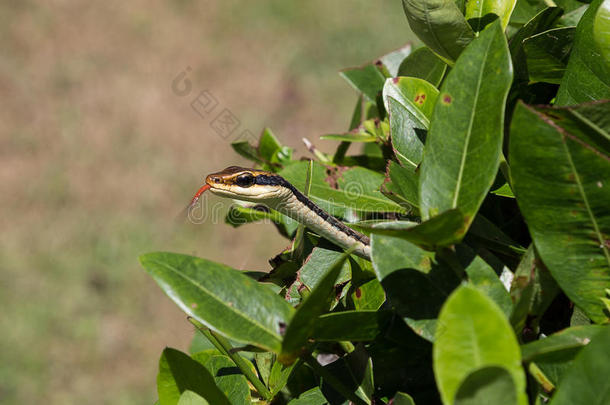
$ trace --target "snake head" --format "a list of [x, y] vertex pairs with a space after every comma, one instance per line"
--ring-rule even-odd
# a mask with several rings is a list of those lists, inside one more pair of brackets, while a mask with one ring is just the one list
[[283, 178], [273, 173], [260, 170], [231, 166], [219, 172], [211, 174], [206, 177], [206, 183], [212, 193], [221, 196], [246, 201], [261, 203], [270, 203], [282, 197], [287, 191], [283, 186], [286, 182]]

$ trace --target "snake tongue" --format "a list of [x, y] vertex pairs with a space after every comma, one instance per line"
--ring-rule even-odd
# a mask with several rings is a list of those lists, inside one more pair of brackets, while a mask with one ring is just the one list
[[212, 187], [208, 184], [205, 184], [198, 190], [192, 199], [190, 205], [189, 203], [189, 208], [194, 206], [197, 202], [202, 194], [206, 191], [210, 189]]

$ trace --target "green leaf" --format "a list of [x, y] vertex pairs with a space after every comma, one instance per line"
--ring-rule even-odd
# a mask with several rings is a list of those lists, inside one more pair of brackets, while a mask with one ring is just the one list
[[[328, 270], [330, 264], [334, 263], [342, 257], [343, 253], [342, 251], [334, 250], [321, 247], [315, 247], [310, 255], [302, 267], [299, 271], [299, 279], [305, 286], [311, 290], [315, 288], [324, 277]], [[345, 261], [337, 278], [336, 283], [343, 283], [348, 281], [352, 278], [350, 261]]]
[[374, 142], [378, 141], [378, 137], [367, 132], [362, 131], [358, 130], [355, 132], [351, 132], [340, 134], [329, 134], [321, 136], [320, 139], [325, 140], [332, 140], [350, 142]]
[[267, 287], [240, 272], [227, 266], [187, 255], [160, 252], [141, 255], [140, 260], [142, 265], [171, 299], [186, 313], [220, 334], [236, 341], [256, 346], [279, 353], [282, 339], [280, 335], [281, 325], [288, 324], [294, 312], [293, 308], [284, 300]]
[[225, 223], [236, 228], [246, 224], [261, 221], [267, 223], [269, 222], [274, 224], [282, 235], [291, 238], [298, 226], [298, 222], [276, 211], [272, 211], [263, 206], [258, 206], [248, 207], [236, 205], [232, 205], [229, 209], [225, 217]]
[[377, 279], [373, 278], [365, 282], [356, 284], [356, 280], [352, 280], [352, 290], [350, 297], [355, 309], [360, 311], [369, 310], [375, 310], [379, 309], [386, 299], [384, 291], [381, 285]]
[[434, 86], [425, 80], [414, 77], [397, 77], [395, 78], [387, 79], [384, 85], [383, 90], [384, 105], [388, 111], [389, 98], [392, 98], [401, 103], [409, 112], [413, 117], [416, 122], [427, 129], [439, 92]]
[[434, 250], [439, 247], [448, 246], [459, 242], [465, 234], [465, 222], [464, 217], [459, 209], [452, 209], [419, 224], [405, 221], [395, 221], [376, 224], [371, 228], [367, 229], [372, 233], [398, 237], [411, 242], [427, 250]]
[[596, 322], [604, 322], [609, 318], [600, 299], [605, 295], [604, 289], [610, 287], [610, 246], [607, 242], [610, 238], [610, 188], [608, 182], [610, 175], [610, 126], [607, 118], [610, 113], [610, 103], [606, 102], [591, 106], [557, 109], [543, 107], [539, 108], [518, 104], [514, 113], [511, 128], [510, 159], [514, 190], [519, 205], [540, 256], [557, 282], [572, 301], [584, 310], [587, 315]]
[[231, 146], [234, 150], [237, 153], [241, 156], [245, 158], [258, 164], [262, 164], [263, 162], [259, 155], [256, 147], [252, 146], [249, 142], [245, 141], [237, 142], [231, 144]]
[[412, 397], [406, 393], [398, 392], [394, 397], [392, 401], [392, 405], [415, 405], [415, 403]]
[[399, 68], [404, 60], [411, 54], [411, 44], [407, 44], [402, 47], [379, 58], [388, 71], [393, 78], [399, 75]]
[[504, 367], [488, 366], [476, 370], [470, 373], [462, 382], [456, 394], [454, 405], [469, 405], [492, 404], [514, 405], [518, 404], [515, 389], [515, 384], [511, 375]]
[[572, 47], [575, 31], [575, 27], [563, 27], [549, 30], [536, 35], [532, 36], [524, 41], [523, 45], [527, 61], [527, 68], [530, 82], [536, 82], [540, 81], [551, 83], [560, 84], [564, 74]]
[[579, 350], [588, 344], [594, 336], [604, 329], [604, 326], [592, 325], [582, 326], [571, 327], [551, 335], [543, 339], [537, 340], [524, 345], [521, 347], [523, 362], [535, 361], [539, 361], [547, 357], [554, 356], [559, 352]]
[[575, 37], [573, 50], [562, 82], [557, 94], [556, 105], [571, 105], [590, 101], [610, 98], [610, 0], [594, 0], [578, 24]]
[[432, 267], [433, 253], [422, 249], [412, 243], [397, 236], [391, 236], [379, 234], [372, 234], [371, 239], [371, 258], [376, 275], [379, 281], [383, 281], [389, 275], [398, 270], [408, 268], [415, 269], [427, 273]]
[[350, 68], [342, 70], [339, 74], [353, 87], [358, 91], [365, 95], [371, 102], [375, 103], [377, 98], [378, 93], [382, 90], [386, 77], [375, 64], [368, 64], [361, 67]]
[[470, 26], [453, 0], [403, 0], [403, 7], [411, 29], [419, 38], [427, 46], [449, 64], [456, 60], [463, 50], [474, 39], [474, 33]]
[[334, 262], [309, 295], [301, 304], [297, 309], [291, 321], [287, 326], [282, 345], [281, 353], [278, 358], [281, 363], [289, 365], [293, 363], [300, 354], [306, 343], [307, 339], [312, 332], [318, 317], [323, 313], [329, 309], [335, 283], [340, 273], [344, 263], [349, 255], [347, 253], [341, 255], [339, 259]]
[[372, 371], [372, 361], [370, 356], [363, 345], [357, 345], [355, 349], [350, 353], [323, 367], [327, 373], [333, 375], [340, 383], [344, 385], [346, 392], [336, 392], [332, 383], [323, 377], [322, 391], [328, 399], [330, 403], [343, 403], [346, 394], [354, 392], [354, 397], [362, 399], [362, 401], [357, 402], [353, 400], [349, 402], [360, 404], [371, 404], [372, 395], [374, 390], [373, 376]]
[[321, 389], [319, 387], [315, 387], [303, 393], [296, 399], [291, 400], [287, 405], [324, 405], [328, 404], [328, 402], [322, 393]]
[[518, 0], [466, 0], [465, 17], [476, 32], [482, 31], [489, 23], [493, 21], [496, 16], [500, 18], [503, 31], [507, 26], [510, 18], [517, 1]]
[[486, 366], [495, 366], [504, 367], [513, 378], [519, 405], [527, 405], [527, 399], [525, 392], [525, 375], [520, 363], [520, 350], [515, 336], [510, 325], [499, 307], [481, 292], [469, 286], [461, 286], [453, 292], [442, 308], [438, 321], [435, 343], [433, 349], [433, 359], [435, 375], [444, 404], [453, 404], [460, 387], [471, 372]]
[[557, 25], [563, 27], [575, 27], [578, 23], [582, 17], [589, 6], [589, 4], [585, 4], [571, 11], [567, 12], [558, 20]]
[[202, 397], [192, 391], [186, 390], [181, 395], [178, 402], [178, 405], [208, 405], [209, 403]]
[[536, 327], [540, 319], [558, 293], [559, 288], [547, 269], [537, 256], [533, 245], [530, 246], [524, 255], [515, 272], [510, 292], [514, 305], [510, 319], [515, 331], [520, 334], [529, 319], [529, 327]]
[[465, 269], [469, 279], [469, 283], [474, 287], [485, 294], [495, 302], [502, 310], [507, 317], [510, 316], [512, 309], [512, 302], [508, 292], [491, 266], [484, 261], [481, 257], [475, 256], [471, 263]]
[[432, 85], [424, 80], [412, 77], [399, 77], [386, 80], [383, 90], [384, 106], [389, 113], [390, 127], [390, 133], [393, 147], [397, 157], [402, 164], [413, 169], [417, 168], [422, 158], [425, 134], [429, 126], [431, 115], [438, 96], [438, 90]]
[[183, 392], [187, 390], [192, 391], [205, 399], [212, 404], [224, 404], [229, 405], [230, 403], [226, 397], [215, 384], [214, 378], [203, 365], [192, 359], [187, 355], [175, 349], [169, 348], [165, 348], [159, 362], [159, 372], [157, 378], [157, 387], [160, 405], [171, 405], [176, 404], [180, 401], [180, 397]]
[[427, 124], [423, 124], [413, 116], [405, 106], [389, 96], [388, 101], [388, 109], [390, 125], [390, 135], [394, 152], [397, 158], [404, 166], [409, 168], [413, 171], [417, 169], [422, 158], [425, 138], [427, 130]]
[[509, 198], [514, 198], [514, 194], [509, 184], [505, 182], [502, 186], [494, 190], [489, 191], [496, 195]]
[[434, 341], [434, 331], [436, 327], [436, 319], [442, 305], [451, 292], [461, 281], [453, 270], [442, 264], [433, 262], [433, 253], [424, 250], [409, 242], [397, 237], [373, 234], [371, 239], [372, 261], [377, 276], [386, 292], [389, 304], [400, 314], [411, 329], [417, 334], [430, 341]]
[[[541, 11], [532, 18], [522, 27], [518, 31], [511, 39], [509, 45], [511, 57], [514, 69], [514, 83], [521, 85], [527, 84], [529, 80], [528, 68], [526, 56], [523, 43], [526, 39], [536, 34], [547, 30], [551, 28], [563, 13], [563, 10], [557, 7], [550, 7]], [[519, 4], [524, 2], [517, 2]]]
[[[409, 168], [403, 167], [391, 160], [387, 168], [386, 180], [382, 186], [381, 190], [384, 195], [400, 204], [406, 209], [419, 206], [418, 189], [418, 183], [419, 181], [417, 172]], [[390, 103], [394, 103], [393, 99]]]
[[606, 326], [603, 331], [596, 335], [588, 346], [584, 348], [576, 358], [573, 365], [563, 378], [551, 402], [551, 405], [563, 405], [580, 403], [585, 404], [605, 404], [610, 403], [610, 389], [608, 389], [608, 375], [610, 375], [610, 334], [610, 327]]
[[271, 162], [274, 157], [277, 151], [281, 149], [282, 146], [279, 141], [271, 131], [269, 128], [265, 128], [262, 133], [259, 139], [259, 143], [257, 149], [260, 156], [267, 161]]
[[419, 78], [425, 80], [435, 86], [439, 85], [447, 68], [447, 64], [444, 62], [427, 47], [421, 47], [416, 50], [403, 61], [399, 67], [397, 76], [406, 76]]
[[321, 315], [316, 322], [312, 338], [318, 341], [372, 341], [383, 331], [392, 317], [392, 313], [388, 311], [371, 311], [373, 310], [355, 311], [351, 310], [349, 311], [335, 312], [327, 314]]
[[[361, 167], [351, 168], [341, 172], [327, 173], [326, 167], [318, 163], [314, 163], [310, 199], [329, 213], [336, 216], [345, 217], [354, 212], [404, 212], [404, 208], [386, 197], [380, 192], [380, 187], [384, 180], [384, 175]], [[299, 161], [291, 164], [281, 171], [280, 175], [301, 191], [304, 189], [308, 162]], [[331, 183], [337, 188], [331, 187]]]
[[420, 209], [423, 219], [429, 219], [448, 209], [459, 208], [465, 217], [467, 227], [470, 223], [494, 181], [500, 162], [504, 120], [504, 106], [512, 78], [511, 65], [505, 38], [500, 23], [496, 21], [483, 31], [464, 52], [445, 80], [434, 112], [425, 146], [420, 178]]
[[250, 390], [247, 380], [229, 357], [221, 355], [212, 355], [203, 364], [214, 378], [216, 385], [224, 394], [232, 405], [240, 405], [238, 404], [248, 405], [251, 403]]
[[299, 361], [296, 362], [289, 366], [283, 365], [279, 361], [275, 361], [273, 365], [269, 379], [269, 388], [274, 396], [282, 390], [286, 385], [294, 369], [300, 365]]

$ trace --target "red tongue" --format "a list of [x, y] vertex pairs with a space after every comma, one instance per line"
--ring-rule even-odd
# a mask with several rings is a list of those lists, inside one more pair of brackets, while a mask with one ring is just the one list
[[205, 184], [199, 189], [192, 199], [190, 205], [189, 203], [189, 208], [195, 205], [198, 200], [202, 194], [206, 191], [211, 188], [211, 186], [207, 184]]

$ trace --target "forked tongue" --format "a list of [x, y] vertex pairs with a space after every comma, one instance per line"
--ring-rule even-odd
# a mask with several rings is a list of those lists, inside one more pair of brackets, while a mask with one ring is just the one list
[[198, 190], [192, 199], [190, 204], [189, 204], [187, 208], [189, 209], [193, 207], [197, 202], [202, 194], [206, 191], [211, 188], [211, 186], [207, 184], [205, 184]]

